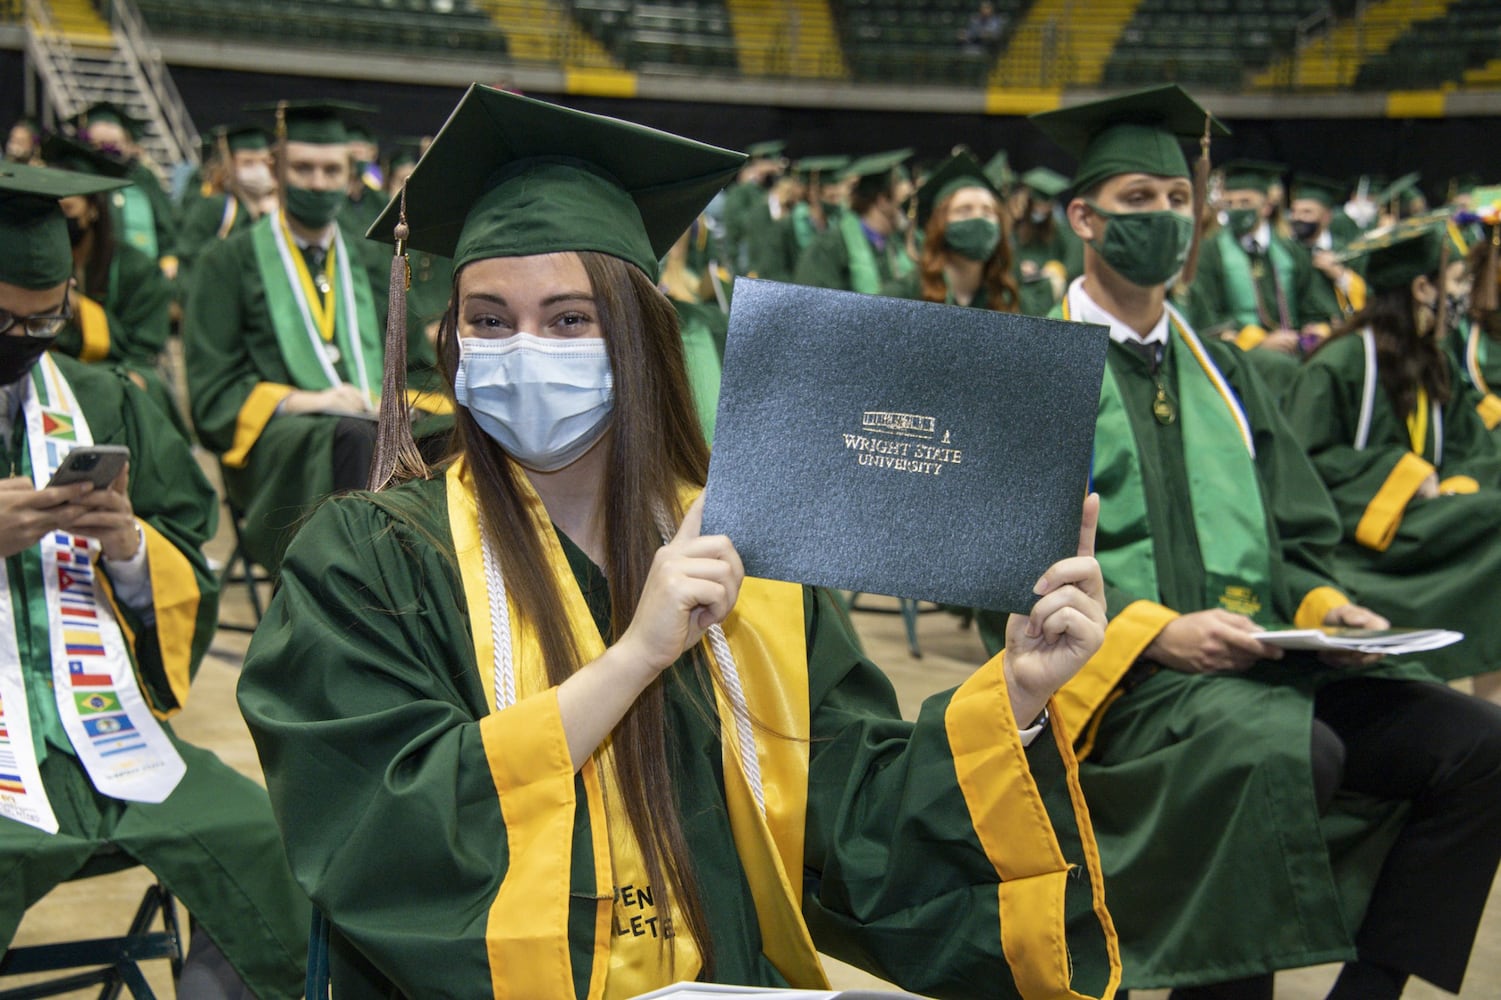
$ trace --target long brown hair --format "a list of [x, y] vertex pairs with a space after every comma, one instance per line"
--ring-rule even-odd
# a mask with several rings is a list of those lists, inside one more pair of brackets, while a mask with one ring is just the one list
[[[1018, 312], [1020, 307], [1019, 287], [1011, 272], [1011, 249], [1007, 213], [1003, 204], [997, 202], [997, 208], [1001, 237], [983, 269], [981, 286], [985, 290], [987, 308], [997, 311]], [[947, 227], [947, 210], [953, 194], [934, 207], [926, 228], [923, 248], [919, 257], [918, 268], [921, 295], [924, 300], [941, 303], [946, 301], [948, 289], [944, 273], [944, 262], [948, 249], [944, 237]]]
[[[633, 618], [654, 554], [663, 542], [655, 513], [664, 510], [676, 525], [682, 514], [677, 485], [706, 483], [709, 452], [693, 406], [675, 309], [639, 269], [605, 253], [578, 252], [591, 284], [614, 378], [615, 401], [607, 446], [611, 448], [600, 502], [604, 519], [611, 621], [607, 644], [619, 639]], [[662, 808], [676, 801], [668, 761], [663, 686], [670, 671], [657, 679], [635, 702], [612, 733], [612, 746], [626, 815], [642, 846], [648, 879], [654, 887], [668, 887], [702, 956], [704, 975], [712, 975], [713, 952], [699, 886], [677, 808]], [[455, 406], [456, 439], [472, 470], [482, 520], [495, 548], [509, 595], [520, 613], [536, 628], [551, 685], [561, 684], [582, 665], [544, 549], [522, 500], [521, 473], [463, 406]], [[454, 275], [455, 294], [440, 327], [436, 348], [451, 393], [458, 366], [458, 274]]]
[[1427, 335], [1419, 335], [1414, 313], [1416, 305], [1409, 282], [1395, 288], [1372, 292], [1365, 307], [1340, 324], [1320, 349], [1340, 337], [1370, 328], [1375, 338], [1379, 381], [1401, 419], [1405, 419], [1415, 410], [1419, 388], [1424, 389], [1432, 402], [1443, 407], [1451, 398], [1450, 362], [1440, 343], [1441, 331], [1436, 329]]

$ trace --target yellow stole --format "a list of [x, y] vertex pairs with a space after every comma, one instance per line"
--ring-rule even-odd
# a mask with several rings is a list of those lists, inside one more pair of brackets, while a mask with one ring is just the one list
[[[827, 988], [827, 980], [800, 911], [810, 725], [802, 592], [798, 585], [746, 578], [735, 608], [723, 626], [744, 697], [740, 710], [726, 694], [726, 667], [704, 646], [716, 679], [716, 699], [721, 725], [726, 798], [736, 849], [753, 895], [765, 955], [794, 987]], [[506, 829], [513, 859], [525, 852], [531, 863], [504, 876], [487, 918], [487, 942], [495, 997], [574, 996], [568, 927], [574, 801], [558, 802], [547, 820], [528, 829]], [[606, 807], [606, 791], [614, 780], [607, 746], [581, 768], [592, 840], [596, 909], [589, 1000], [635, 995], [668, 984], [668, 953], [650, 935], [634, 940], [613, 935], [616, 887], [635, 872], [644, 872], [639, 846], [624, 820]], [[446, 473], [448, 516], [469, 611], [476, 658], [488, 702], [495, 711], [495, 643], [478, 510], [471, 476], [462, 458]], [[598, 658], [605, 647], [540, 500], [520, 475], [529, 513], [554, 577], [583, 663]], [[516, 708], [550, 688], [535, 629], [506, 597]], [[746, 713], [763, 725], [751, 730], [760, 784], [748, 780], [736, 735], [746, 731]], [[690, 977], [699, 960], [686, 939], [674, 939], [679, 950], [675, 976]], [[505, 771], [504, 751], [486, 746], [494, 771]], [[696, 488], [682, 492], [685, 507], [697, 492]], [[503, 813], [507, 794], [498, 776]]]

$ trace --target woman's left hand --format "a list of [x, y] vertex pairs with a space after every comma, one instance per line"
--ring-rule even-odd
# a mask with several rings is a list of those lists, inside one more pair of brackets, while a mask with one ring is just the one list
[[1004, 672], [1018, 726], [1027, 727], [1041, 712], [1051, 695], [1073, 677], [1102, 645], [1106, 623], [1106, 605], [1102, 573], [1094, 554], [1100, 501], [1098, 494], [1089, 494], [1084, 503], [1077, 556], [1061, 560], [1046, 571], [1033, 590], [1040, 596], [1029, 615], [1012, 614], [1007, 622]]

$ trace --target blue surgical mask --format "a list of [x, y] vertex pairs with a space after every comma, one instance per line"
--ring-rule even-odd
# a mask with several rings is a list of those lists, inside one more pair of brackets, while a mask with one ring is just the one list
[[517, 462], [533, 471], [550, 472], [563, 468], [582, 456], [605, 433], [613, 407], [613, 377], [604, 340], [596, 338], [550, 339], [519, 333], [504, 339], [462, 338], [454, 391], [457, 402], [467, 408], [481, 428]]

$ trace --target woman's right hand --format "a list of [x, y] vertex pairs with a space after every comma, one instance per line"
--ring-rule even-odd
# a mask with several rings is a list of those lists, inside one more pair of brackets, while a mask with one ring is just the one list
[[708, 628], [725, 620], [735, 605], [744, 575], [743, 565], [727, 535], [700, 535], [703, 501], [702, 494], [689, 508], [674, 538], [657, 550], [630, 626], [616, 645], [625, 647], [660, 673], [687, 651], [699, 642]]

